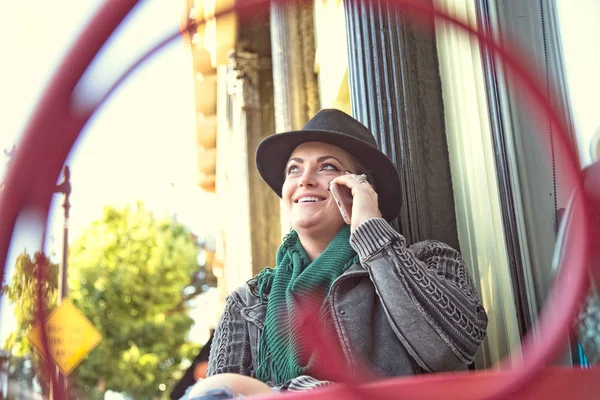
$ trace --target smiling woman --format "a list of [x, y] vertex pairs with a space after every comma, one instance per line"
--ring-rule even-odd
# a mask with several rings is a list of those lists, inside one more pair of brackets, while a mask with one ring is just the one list
[[[221, 399], [285, 391], [305, 390], [336, 383], [334, 372], [323, 370], [323, 355], [307, 346], [307, 339], [298, 325], [303, 316], [299, 307], [308, 301], [319, 306], [320, 312], [315, 324], [323, 323], [342, 346], [346, 367], [360, 381], [362, 367], [366, 367], [381, 377], [387, 377], [467, 369], [484, 337], [487, 325], [487, 317], [459, 253], [443, 243], [429, 240], [407, 247], [405, 239], [388, 224], [398, 215], [400, 208], [400, 180], [394, 165], [378, 148], [371, 132], [352, 117], [338, 110], [321, 110], [299, 131], [273, 135], [263, 140], [257, 150], [256, 163], [262, 178], [282, 199], [283, 207], [293, 229], [277, 251], [276, 269], [267, 268], [229, 296], [212, 345], [207, 378], [189, 389], [184, 399]], [[348, 224], [344, 221], [332, 189], [347, 190], [352, 201]]]

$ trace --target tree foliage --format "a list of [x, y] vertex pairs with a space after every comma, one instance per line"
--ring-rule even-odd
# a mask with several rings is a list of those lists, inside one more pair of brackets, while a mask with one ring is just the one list
[[[41, 252], [34, 253], [33, 259], [25, 250], [17, 259], [14, 272], [10, 284], [2, 286], [1, 295], [6, 296], [14, 308], [17, 328], [8, 337], [3, 347], [15, 356], [31, 358], [38, 380], [45, 394], [49, 392], [49, 375], [44, 362], [27, 339], [27, 335], [33, 324], [56, 305], [58, 288], [58, 265], [52, 262]], [[38, 309], [40, 297], [43, 310]]]
[[186, 337], [193, 322], [187, 312], [186, 301], [201, 292], [198, 261], [199, 246], [193, 235], [180, 223], [169, 219], [160, 220], [138, 203], [121, 209], [106, 207], [102, 218], [91, 225], [71, 247], [69, 262], [69, 285], [72, 300], [102, 334], [103, 340], [77, 368], [75, 381], [86, 398], [102, 397], [106, 389], [126, 393], [132, 398], [148, 399], [168, 397], [169, 390], [177, 381], [181, 359], [194, 357], [199, 346], [187, 342]]

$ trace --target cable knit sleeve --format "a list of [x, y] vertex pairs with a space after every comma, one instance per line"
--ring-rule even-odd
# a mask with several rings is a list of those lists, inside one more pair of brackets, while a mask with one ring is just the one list
[[368, 270], [391, 325], [398, 337], [420, 366], [429, 371], [444, 371], [462, 369], [473, 360], [476, 351], [484, 338], [487, 325], [487, 316], [469, 276], [461, 256], [457, 251], [438, 241], [424, 241], [407, 248], [404, 237], [396, 232], [384, 219], [376, 218], [367, 221], [358, 226], [349, 241], [358, 254], [362, 265]]
[[242, 301], [238, 293], [234, 292], [227, 299], [224, 311], [221, 317], [218, 325], [215, 331], [210, 353], [207, 374], [209, 376], [221, 373], [235, 373], [250, 376], [252, 375], [252, 361], [249, 337], [247, 325], [241, 314], [241, 309], [243, 305]]

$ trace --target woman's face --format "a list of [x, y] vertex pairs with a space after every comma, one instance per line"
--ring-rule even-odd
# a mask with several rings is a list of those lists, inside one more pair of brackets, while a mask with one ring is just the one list
[[307, 142], [298, 146], [291, 155], [285, 170], [285, 181], [282, 188], [282, 197], [285, 211], [293, 229], [300, 233], [331, 234], [337, 233], [345, 223], [331, 193], [328, 189], [329, 182], [337, 176], [345, 174], [345, 171], [355, 172], [357, 167], [356, 163], [351, 155], [339, 147], [319, 142]]

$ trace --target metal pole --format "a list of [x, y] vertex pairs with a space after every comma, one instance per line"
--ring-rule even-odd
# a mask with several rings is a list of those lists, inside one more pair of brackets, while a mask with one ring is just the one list
[[56, 188], [55, 193], [64, 193], [64, 200], [63, 204], [64, 212], [63, 244], [63, 257], [59, 277], [60, 275], [59, 284], [58, 282], [59, 296], [58, 303], [60, 303], [63, 299], [68, 297], [67, 273], [68, 269], [68, 233], [70, 209], [69, 197], [71, 192], [70, 173], [69, 167], [65, 165], [63, 172], [64, 180]]
[[[63, 204], [64, 212], [63, 243], [63, 255], [61, 267], [59, 273], [58, 291], [59, 293], [58, 304], [68, 297], [67, 270], [68, 272], [68, 233], [70, 209], [69, 197], [71, 192], [70, 173], [69, 167], [65, 165], [63, 172], [63, 181], [56, 187], [55, 192], [64, 194], [64, 200]], [[63, 394], [65, 399], [68, 399], [67, 392], [68, 387], [67, 382], [67, 377], [61, 374], [57, 367], [58, 394], [59, 393]]]

